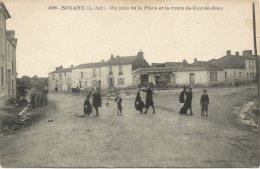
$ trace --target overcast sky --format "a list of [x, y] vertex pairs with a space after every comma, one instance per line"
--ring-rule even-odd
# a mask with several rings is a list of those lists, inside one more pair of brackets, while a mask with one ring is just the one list
[[[17, 53], [17, 67], [18, 77], [25, 75], [33, 76], [34, 75], [45, 77], [58, 66], [68, 67], [73, 64], [75, 66], [82, 63], [95, 62], [109, 59], [111, 54], [123, 56], [127, 56], [136, 55], [141, 48], [145, 58], [149, 63], [156, 62], [179, 61], [185, 59], [190, 63], [196, 58], [203, 61], [224, 56], [227, 50], [236, 51], [242, 52], [242, 50], [253, 50], [252, 13], [252, 0], [222, 1], [202, 1], [198, 0], [190, 1], [171, 1], [163, 0], [151, 3], [147, 1], [140, 2], [134, 1], [121, 2], [114, 0], [96, 2], [92, 1], [75, 0], [71, 1], [65, 0], [3, 0], [12, 18], [7, 20], [7, 30], [16, 30], [16, 37], [18, 38]], [[49, 10], [48, 7], [57, 5], [59, 7], [73, 5], [91, 6], [93, 7], [102, 5], [107, 8], [111, 6], [134, 6], [171, 7], [182, 7], [186, 8], [186, 6], [209, 7], [215, 6], [224, 8], [221, 10], [193, 10], [189, 11], [185, 10], [146, 10], [112, 11], [107, 9], [103, 11], [88, 10], [80, 11]]]

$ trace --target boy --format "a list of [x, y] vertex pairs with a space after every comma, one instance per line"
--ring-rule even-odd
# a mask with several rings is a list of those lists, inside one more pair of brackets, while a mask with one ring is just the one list
[[201, 108], [201, 116], [204, 116], [204, 110], [206, 112], [206, 116], [208, 116], [208, 110], [209, 98], [207, 94], [207, 90], [204, 89], [203, 91], [203, 95], [201, 97], [201, 102], [200, 100]]
[[[121, 102], [122, 104], [122, 97], [121, 99], [120, 94], [118, 91], [117, 96], [115, 100], [116, 104], [116, 108], [117, 114], [118, 115], [122, 115], [122, 107]], [[120, 111], [120, 114], [119, 113]]]

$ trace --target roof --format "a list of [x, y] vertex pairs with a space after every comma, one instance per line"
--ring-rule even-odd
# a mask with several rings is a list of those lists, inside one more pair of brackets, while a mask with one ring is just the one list
[[106, 62], [92, 62], [94, 63], [89, 63], [81, 64], [73, 68], [76, 69], [91, 68], [99, 68], [106, 65]]
[[54, 71], [49, 73], [58, 73], [71, 72], [72, 70], [72, 68], [65, 68], [63, 69], [57, 69]]
[[0, 1], [0, 10], [3, 12], [5, 19], [11, 18], [11, 17], [8, 11], [3, 2]]
[[133, 72], [133, 74], [143, 74], [160, 73], [180, 72], [187, 71], [221, 71], [222, 69], [218, 67], [214, 66], [212, 66], [205, 64], [200, 64], [196, 65], [190, 64], [189, 65], [182, 67], [155, 67], [145, 68], [141, 68]]
[[184, 65], [183, 64], [183, 62], [166, 62], [165, 65], [165, 67], [176, 67]]
[[208, 62], [208, 64], [213, 66], [213, 65], [223, 68], [228, 68], [241, 69], [245, 68], [245, 60], [248, 56], [247, 57], [245, 56], [225, 55], [227, 56], [224, 56], [216, 60], [212, 60]]
[[114, 57], [107, 61], [106, 63], [109, 65], [122, 65], [131, 64], [139, 57], [137, 56], [126, 56], [122, 57], [118, 56], [116, 57]]

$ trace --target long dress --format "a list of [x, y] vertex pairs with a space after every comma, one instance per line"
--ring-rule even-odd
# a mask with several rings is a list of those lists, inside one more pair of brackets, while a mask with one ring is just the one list
[[96, 108], [101, 107], [101, 96], [99, 92], [95, 92], [93, 95], [93, 102], [92, 106]]
[[146, 97], [146, 107], [148, 107], [152, 105], [153, 107], [154, 101], [153, 103], [153, 98], [152, 94], [153, 96], [153, 91], [151, 89], [147, 89], [146, 92], [147, 92]]
[[138, 92], [135, 100], [135, 106], [136, 110], [143, 112], [142, 111], [144, 107], [144, 103], [141, 99], [140, 92]]
[[84, 114], [87, 114], [89, 116], [90, 113], [91, 115], [92, 111], [92, 107], [90, 102], [89, 99], [90, 96], [88, 95], [84, 103], [84, 109], [83, 107], [84, 111]]

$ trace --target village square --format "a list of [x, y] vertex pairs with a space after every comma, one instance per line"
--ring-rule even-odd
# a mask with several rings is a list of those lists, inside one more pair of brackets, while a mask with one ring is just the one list
[[[103, 55], [99, 62], [89, 61], [96, 60], [94, 56], [85, 62], [80, 63], [71, 61], [69, 66], [58, 65], [52, 66], [53, 70], [46, 73], [45, 77], [35, 75], [31, 77], [27, 75], [20, 75], [17, 70], [19, 57], [18, 46], [24, 42], [17, 37], [16, 31], [7, 29], [8, 20], [12, 20], [10, 12], [4, 3], [0, 1], [0, 92], [0, 167], [17, 167], [21, 168], [36, 167], [112, 167], [213, 167], [259, 167], [259, 137], [258, 76], [258, 58], [255, 47], [235, 50], [227, 49], [221, 49], [223, 54], [213, 58], [209, 57], [203, 61], [194, 57], [192, 62], [187, 58], [180, 61], [168, 61], [154, 62], [146, 49], [132, 49], [132, 54], [125, 56], [124, 54], [111, 52]], [[36, 66], [41, 68], [41, 63]]]

